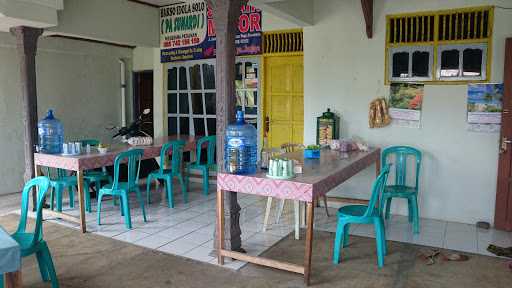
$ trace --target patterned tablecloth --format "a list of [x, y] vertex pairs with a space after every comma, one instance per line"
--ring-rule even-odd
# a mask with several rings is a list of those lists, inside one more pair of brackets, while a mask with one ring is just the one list
[[20, 247], [16, 241], [0, 226], [0, 275], [4, 273], [14, 272], [19, 270], [21, 265], [21, 256]]
[[269, 196], [281, 199], [290, 199], [311, 202], [318, 197], [325, 194], [338, 185], [374, 163], [379, 163], [380, 155], [380, 148], [370, 148], [368, 152], [355, 151], [347, 153], [329, 150], [322, 150], [320, 159], [304, 159], [302, 152], [289, 153], [284, 156], [301, 161], [304, 165], [303, 173], [289, 180], [277, 180], [266, 177], [266, 171], [260, 170], [256, 174], [248, 175], [236, 175], [224, 173], [218, 173], [217, 182], [218, 188], [229, 191], [265, 196]]

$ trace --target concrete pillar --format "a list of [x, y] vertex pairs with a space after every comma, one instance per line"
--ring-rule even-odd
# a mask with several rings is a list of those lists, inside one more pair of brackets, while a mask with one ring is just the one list
[[[234, 121], [236, 106], [235, 88], [234, 84], [235, 80], [235, 59], [236, 55], [235, 42], [236, 31], [240, 14], [241, 6], [247, 4], [247, 0], [218, 0], [209, 2], [213, 9], [216, 34], [216, 106], [217, 164], [219, 170], [224, 172], [224, 137], [226, 126]], [[233, 192], [227, 192], [224, 199], [227, 203], [225, 235], [226, 242], [225, 247], [234, 251], [244, 252], [241, 246], [241, 231], [239, 223], [240, 211], [241, 209], [237, 200], [237, 194]], [[214, 249], [218, 246], [214, 243]]]
[[35, 176], [34, 166], [34, 158], [35, 146], [38, 142], [37, 123], [38, 122], [37, 101], [36, 68], [35, 58], [37, 50], [37, 43], [39, 36], [43, 33], [43, 29], [22, 26], [9, 29], [16, 38], [17, 50], [19, 58], [21, 95], [22, 97], [24, 133], [25, 172], [24, 177], [25, 183]]

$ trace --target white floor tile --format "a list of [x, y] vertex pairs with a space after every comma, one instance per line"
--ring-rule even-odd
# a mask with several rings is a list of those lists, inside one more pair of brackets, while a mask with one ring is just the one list
[[127, 242], [134, 243], [141, 239], [142, 239], [149, 236], [149, 234], [140, 231], [134, 230], [130, 230], [126, 232], [125, 232], [113, 237], [113, 239], [119, 240]]
[[196, 260], [209, 263], [216, 258], [210, 255], [212, 250], [212, 248], [210, 248], [201, 246], [186, 252], [188, 253], [183, 254], [183, 256]]
[[189, 242], [179, 241], [174, 241], [158, 248], [157, 250], [163, 252], [172, 254], [177, 255], [183, 255], [193, 249], [198, 247], [197, 245]]
[[157, 235], [151, 235], [149, 236], [141, 239], [135, 242], [134, 244], [145, 247], [151, 249], [155, 249], [160, 247], [170, 242], [168, 238], [159, 236]]

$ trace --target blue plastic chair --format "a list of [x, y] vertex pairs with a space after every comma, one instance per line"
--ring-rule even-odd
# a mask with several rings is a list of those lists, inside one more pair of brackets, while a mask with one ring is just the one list
[[[186, 183], [186, 187], [190, 187], [189, 185], [190, 169], [198, 170], [202, 172], [203, 184], [203, 193], [206, 197], [209, 192], [209, 171], [216, 171], [217, 167], [215, 162], [216, 144], [216, 136], [206, 136], [199, 139], [196, 144], [196, 161], [194, 162], [188, 163], [187, 168]], [[206, 163], [201, 163], [201, 152], [204, 145], [207, 145], [207, 159]]]
[[[105, 167], [102, 167], [101, 170], [91, 170], [85, 171], [84, 176], [84, 185], [87, 189], [84, 189], [85, 195], [85, 204], [87, 212], [92, 212], [91, 205], [90, 193], [89, 189], [92, 183], [94, 184], [94, 188], [97, 193], [101, 188], [101, 182], [107, 182], [108, 184], [112, 184], [112, 177], [108, 173]], [[86, 139], [80, 141], [83, 147], [89, 145], [92, 147], [97, 147], [101, 141], [94, 139]]]
[[[188, 195], [184, 179], [182, 173], [182, 168], [183, 148], [185, 145], [185, 141], [181, 140], [176, 140], [165, 143], [162, 147], [160, 154], [161, 164], [160, 169], [150, 173], [147, 178], [147, 203], [151, 202], [151, 181], [159, 179], [165, 180], [165, 184], [168, 202], [168, 207], [172, 208], [174, 207], [173, 192], [173, 178], [177, 177], [180, 183], [185, 204], [188, 202]], [[171, 169], [165, 169], [164, 166], [165, 162], [168, 158], [169, 150], [171, 153]]]
[[[144, 204], [138, 182], [140, 169], [140, 164], [144, 151], [141, 149], [132, 149], [118, 154], [114, 161], [114, 179], [113, 184], [109, 184], [100, 189], [98, 194], [97, 215], [97, 221], [98, 225], [101, 225], [101, 204], [102, 198], [106, 195], [110, 195], [114, 198], [119, 197], [121, 201], [121, 211], [125, 219], [125, 224], [128, 229], [132, 229], [129, 201], [129, 193], [134, 192], [141, 207], [143, 215], [144, 222], [147, 222]], [[119, 176], [121, 167], [121, 163], [126, 163], [127, 167], [127, 182], [119, 182]]]
[[[385, 207], [385, 219], [389, 219], [391, 202], [393, 198], [405, 198], [408, 202], [408, 212], [409, 222], [413, 222], [413, 233], [419, 233], [419, 213], [417, 200], [419, 184], [419, 178], [422, 155], [421, 151], [415, 148], [406, 146], [394, 146], [383, 149], [381, 156], [381, 162], [383, 166], [390, 162], [390, 156], [394, 154], [395, 176], [394, 184], [386, 186], [382, 198], [381, 209]], [[409, 157], [414, 157], [415, 166], [415, 182], [413, 186], [407, 185], [407, 161]]]
[[[74, 191], [74, 187], [77, 187], [77, 177], [74, 175], [68, 175], [68, 172], [66, 170], [62, 169], [47, 168], [47, 175], [50, 180], [51, 193], [50, 194], [50, 209], [54, 210], [55, 208], [58, 212], [62, 212], [63, 191], [67, 188], [69, 195], [69, 208], [75, 208]], [[56, 207], [54, 207], [55, 203], [56, 201]]]
[[341, 248], [347, 246], [349, 242], [349, 232], [350, 224], [374, 224], [377, 246], [378, 265], [381, 269], [384, 264], [384, 257], [387, 253], [385, 230], [385, 228], [381, 210], [377, 206], [385, 186], [389, 172], [389, 164], [382, 169], [380, 174], [374, 182], [372, 186], [372, 194], [368, 205], [349, 205], [339, 208], [337, 215], [338, 219], [336, 234], [334, 242], [333, 261], [334, 264], [339, 264], [340, 260]]
[[[42, 215], [45, 198], [51, 185], [50, 180], [46, 177], [37, 177], [27, 182], [22, 192], [21, 212], [20, 221], [16, 232], [10, 236], [17, 241], [21, 249], [21, 256], [24, 257], [35, 254], [38, 262], [41, 276], [44, 282], [51, 281], [52, 288], [58, 288], [59, 285], [54, 265], [48, 245], [43, 239], [42, 223], [43, 219], [43, 215]], [[35, 230], [31, 233], [26, 231], [28, 210], [29, 206], [29, 197], [33, 188], [38, 188]]]

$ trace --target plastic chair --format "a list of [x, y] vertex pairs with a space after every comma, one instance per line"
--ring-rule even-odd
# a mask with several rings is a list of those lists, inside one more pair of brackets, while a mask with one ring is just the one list
[[[56, 169], [46, 167], [46, 174], [50, 180], [50, 187], [52, 188], [50, 194], [50, 209], [54, 210], [56, 208], [57, 212], [62, 212], [63, 191], [67, 188], [69, 195], [69, 208], [75, 208], [74, 192], [73, 188], [77, 186], [77, 177], [74, 175], [68, 175], [67, 171], [63, 169]], [[54, 206], [56, 201], [56, 207]]]
[[339, 208], [338, 213], [338, 221], [335, 239], [334, 241], [333, 262], [335, 264], [339, 264], [340, 258], [341, 248], [347, 246], [349, 241], [349, 229], [351, 224], [374, 224], [375, 230], [377, 247], [378, 265], [380, 269], [384, 264], [384, 257], [387, 253], [385, 230], [385, 228], [381, 210], [376, 207], [384, 189], [389, 172], [389, 165], [385, 165], [380, 174], [374, 182], [372, 186], [372, 194], [368, 205], [349, 205]]
[[[419, 184], [419, 178], [422, 155], [421, 151], [415, 148], [406, 146], [394, 146], [383, 149], [381, 156], [381, 162], [384, 167], [389, 161], [389, 156], [394, 155], [395, 159], [394, 163], [395, 167], [395, 180], [393, 185], [386, 186], [382, 196], [381, 209], [385, 207], [385, 219], [389, 219], [391, 202], [393, 198], [405, 198], [408, 202], [408, 212], [409, 222], [413, 222], [413, 233], [418, 234], [419, 232], [419, 215], [417, 199]], [[407, 161], [409, 156], [414, 157], [416, 166], [415, 169], [416, 173], [414, 186], [407, 186]]]
[[[182, 168], [183, 148], [185, 145], [185, 141], [181, 140], [166, 142], [162, 147], [160, 154], [161, 164], [160, 169], [150, 173], [147, 178], [147, 203], [151, 202], [151, 181], [160, 179], [165, 180], [165, 184], [167, 195], [168, 205], [171, 209], [174, 207], [173, 194], [173, 178], [177, 177], [180, 182], [185, 204], [188, 202], [188, 195], [182, 173], [181, 168]], [[168, 157], [169, 149], [171, 152], [171, 169], [165, 169], [164, 164]]]
[[[97, 193], [101, 188], [101, 182], [107, 182], [112, 185], [112, 177], [108, 173], [105, 167], [100, 170], [91, 170], [85, 171], [84, 176], [84, 185], [87, 189], [84, 190], [85, 194], [85, 204], [87, 212], [92, 212], [91, 205], [90, 193], [89, 189], [91, 184], [94, 184], [95, 190]], [[92, 147], [96, 147], [99, 145], [100, 141], [96, 139], [86, 139], [80, 141], [82, 146], [90, 145]]]
[[[132, 229], [129, 201], [129, 192], [135, 192], [137, 199], [142, 210], [144, 222], [147, 222], [145, 210], [140, 189], [138, 184], [140, 168], [140, 164], [144, 151], [141, 149], [132, 149], [118, 154], [114, 161], [114, 179], [113, 184], [108, 184], [99, 190], [97, 203], [97, 221], [98, 225], [101, 225], [100, 217], [101, 211], [101, 204], [102, 198], [106, 195], [110, 195], [114, 198], [119, 197], [121, 201], [121, 212], [125, 219], [125, 224], [128, 229]], [[126, 163], [128, 173], [127, 182], [119, 182], [119, 176], [121, 167], [121, 163]]]
[[[194, 164], [194, 162], [188, 163], [187, 168], [186, 183], [186, 187], [190, 187], [189, 186], [190, 169], [200, 170], [202, 172], [203, 184], [203, 193], [206, 197], [208, 195], [209, 185], [209, 170], [216, 171], [217, 167], [215, 161], [216, 136], [207, 136], [199, 139], [196, 144], [196, 160]], [[207, 143], [207, 162], [203, 164], [201, 162], [201, 155], [202, 147]]]
[[[54, 265], [48, 245], [43, 239], [42, 223], [43, 219], [43, 215], [42, 215], [45, 198], [51, 185], [50, 180], [46, 177], [36, 177], [26, 183], [22, 192], [21, 212], [20, 221], [16, 232], [10, 236], [17, 241], [21, 249], [21, 256], [26, 257], [35, 254], [37, 259], [41, 276], [44, 282], [51, 281], [52, 288], [58, 288], [59, 285]], [[35, 186], [38, 190], [36, 216], [34, 233], [26, 232], [28, 210], [29, 208], [29, 198], [31, 191]]]

